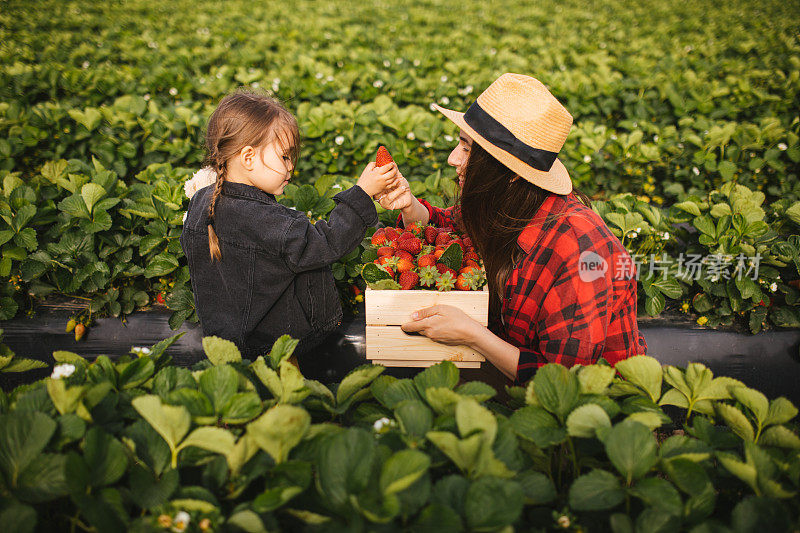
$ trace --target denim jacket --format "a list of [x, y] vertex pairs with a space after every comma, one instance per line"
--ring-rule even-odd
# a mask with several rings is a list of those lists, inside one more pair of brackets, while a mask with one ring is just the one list
[[212, 262], [209, 249], [207, 212], [214, 185], [200, 189], [190, 200], [180, 242], [188, 262], [195, 305], [204, 336], [215, 335], [235, 342], [245, 357], [252, 358], [268, 353], [274, 341], [284, 333], [301, 340], [296, 353], [308, 352], [341, 323], [342, 310], [330, 265], [356, 248], [363, 238], [368, 227], [377, 224], [377, 214], [372, 199], [357, 185], [333, 197], [337, 205], [331, 213], [329, 222], [322, 220], [313, 225], [304, 213], [293, 210], [277, 202], [274, 196], [250, 185], [223, 181], [212, 224], [218, 237], [222, 260]]

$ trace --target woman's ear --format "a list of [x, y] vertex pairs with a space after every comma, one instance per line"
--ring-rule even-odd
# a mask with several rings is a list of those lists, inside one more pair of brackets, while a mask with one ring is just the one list
[[239, 156], [242, 165], [246, 170], [251, 171], [255, 169], [255, 164], [256, 150], [251, 146], [245, 146], [240, 152]]

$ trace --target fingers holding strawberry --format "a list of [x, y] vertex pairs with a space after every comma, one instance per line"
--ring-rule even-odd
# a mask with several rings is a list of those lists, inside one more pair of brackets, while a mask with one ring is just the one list
[[369, 162], [359, 178], [356, 184], [364, 190], [369, 195], [373, 197], [384, 190], [393, 188], [398, 185], [398, 173], [396, 165], [393, 163], [379, 167], [374, 162]]

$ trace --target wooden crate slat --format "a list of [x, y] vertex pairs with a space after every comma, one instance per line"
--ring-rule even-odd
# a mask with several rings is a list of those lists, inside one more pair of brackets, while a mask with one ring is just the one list
[[[419, 360], [421, 361], [413, 360], [372, 360], [371, 363], [388, 367], [428, 367], [442, 362], [437, 360]], [[459, 368], [480, 368], [481, 363], [477, 361], [453, 361], [454, 365]]]
[[411, 312], [415, 310], [439, 304], [451, 305], [457, 307], [484, 326], [488, 325], [488, 291], [451, 291], [443, 292], [432, 290], [374, 290], [367, 287], [365, 296], [366, 304], [366, 324], [383, 326], [400, 325], [409, 321]]
[[448, 360], [452, 361], [481, 362], [486, 360], [480, 353], [466, 346], [453, 346], [438, 343], [422, 335], [411, 335], [403, 332], [400, 326], [378, 326], [366, 325], [366, 358], [372, 360], [415, 361], [433, 360], [437, 361]]

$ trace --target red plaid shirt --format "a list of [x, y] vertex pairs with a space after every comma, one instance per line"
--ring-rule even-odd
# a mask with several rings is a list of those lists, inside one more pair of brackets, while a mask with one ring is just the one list
[[[527, 255], [512, 272], [505, 286], [500, 321], [490, 319], [490, 330], [520, 350], [517, 381], [523, 382], [532, 377], [538, 367], [555, 362], [566, 366], [594, 364], [602, 357], [613, 365], [618, 361], [646, 351], [646, 342], [637, 329], [637, 285], [634, 265], [628, 253], [597, 213], [571, 194], [566, 196], [550, 195], [543, 203], [534, 220], [522, 231], [517, 240], [518, 244]], [[459, 230], [452, 208], [441, 209], [420, 200], [429, 211], [430, 223], [439, 227], [449, 226]], [[402, 215], [397, 222], [402, 226]]]

